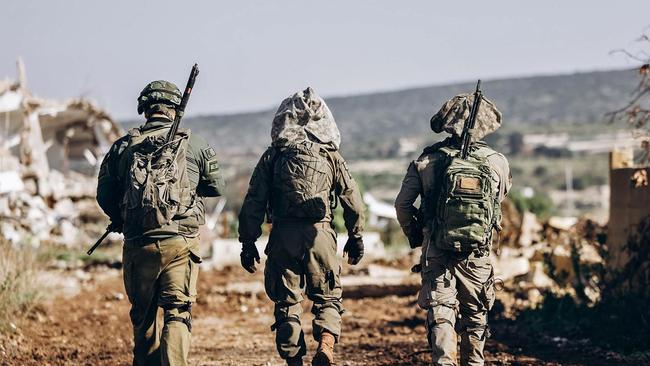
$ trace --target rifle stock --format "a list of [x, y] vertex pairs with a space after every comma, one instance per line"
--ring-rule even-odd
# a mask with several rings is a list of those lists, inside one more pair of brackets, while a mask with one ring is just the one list
[[98, 239], [94, 245], [86, 252], [88, 256], [92, 255], [95, 250], [100, 246], [103, 241], [112, 231], [111, 225], [109, 225], [102, 236]]

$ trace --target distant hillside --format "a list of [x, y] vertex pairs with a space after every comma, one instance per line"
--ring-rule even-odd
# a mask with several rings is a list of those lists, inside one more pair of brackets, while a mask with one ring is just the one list
[[[495, 102], [504, 115], [504, 124], [512, 126], [526, 124], [566, 124], [603, 121], [605, 113], [621, 106], [628, 98], [636, 83], [636, 73], [632, 70], [581, 73], [567, 75], [545, 76], [484, 81], [483, 88], [485, 95]], [[393, 143], [401, 137], [426, 136], [431, 133], [428, 124], [429, 119], [445, 100], [460, 92], [471, 92], [475, 86], [473, 82], [353, 96], [325, 98], [333, 113], [343, 134], [342, 148], [345, 153], [360, 156], [375, 148]], [[212, 115], [189, 118], [182, 124], [199, 133], [216, 146], [221, 154], [238, 154], [249, 151], [258, 153], [270, 143], [270, 125], [275, 109], [260, 112], [229, 115]]]

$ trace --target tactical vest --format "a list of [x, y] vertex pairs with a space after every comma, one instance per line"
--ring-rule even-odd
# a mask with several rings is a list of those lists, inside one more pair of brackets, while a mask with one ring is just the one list
[[276, 148], [276, 153], [273, 159], [271, 177], [271, 193], [270, 206], [273, 218], [306, 220], [316, 222], [324, 219], [335, 200], [332, 196], [333, 178], [331, 173], [334, 166], [329, 152], [319, 144], [310, 142], [291, 144]]
[[491, 244], [493, 229], [500, 230], [501, 212], [497, 189], [492, 182], [492, 173], [488, 157], [497, 153], [482, 143], [475, 143], [472, 147], [467, 160], [460, 159], [460, 150], [449, 146], [438, 148], [444, 157], [440, 165], [433, 189], [428, 206], [434, 210], [431, 225], [431, 242], [443, 250], [458, 252], [483, 251], [488, 250]]
[[120, 163], [121, 180], [124, 193], [120, 206], [121, 217], [124, 223], [124, 232], [126, 239], [147, 235], [183, 233], [178, 221], [194, 209], [195, 202], [195, 192], [191, 189], [187, 172], [187, 148], [191, 132], [187, 130], [179, 130], [173, 141], [165, 143], [168, 128], [143, 131], [137, 128], [129, 131], [128, 145], [121, 156]]

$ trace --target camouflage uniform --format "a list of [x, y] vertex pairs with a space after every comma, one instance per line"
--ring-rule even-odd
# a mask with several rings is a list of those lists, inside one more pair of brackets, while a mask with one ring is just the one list
[[[441, 142], [425, 149], [421, 156], [410, 164], [395, 202], [397, 218], [410, 241], [422, 242], [421, 266], [422, 286], [418, 299], [419, 306], [427, 311], [427, 323], [429, 342], [432, 348], [433, 365], [457, 365], [457, 328], [461, 338], [460, 365], [484, 365], [483, 350], [488, 331], [487, 324], [487, 314], [494, 302], [493, 271], [488, 252], [449, 252], [438, 248], [435, 242], [431, 242], [433, 217], [435, 213], [421, 203], [419, 211], [413, 204], [421, 196], [420, 202], [434, 202], [438, 199], [431, 196], [435, 190], [437, 172], [446, 167], [442, 166], [446, 160], [446, 155], [439, 149], [448, 146], [459, 146], [459, 137], [453, 136]], [[504, 199], [511, 185], [508, 160], [502, 155], [495, 152], [488, 157], [488, 162], [492, 170], [492, 182], [499, 197], [499, 202]], [[432, 127], [436, 118], [440, 117], [440, 111], [432, 120]], [[478, 130], [486, 127], [477, 122]], [[460, 323], [456, 325], [458, 315], [460, 315]], [[439, 118], [436, 123], [441, 126]]]
[[[214, 150], [199, 136], [191, 135], [188, 143], [186, 160], [190, 189], [197, 197], [192, 210], [176, 217], [165, 227], [138, 234], [131, 228], [125, 231], [125, 239], [123, 251], [124, 277], [125, 290], [132, 305], [130, 315], [134, 333], [133, 365], [186, 365], [190, 342], [191, 322], [191, 307], [196, 298], [196, 285], [200, 261], [198, 228], [204, 221], [204, 209], [202, 197], [217, 197], [223, 193], [223, 182]], [[101, 165], [97, 190], [98, 203], [115, 224], [121, 222], [119, 203], [124, 193], [123, 180], [126, 174], [123, 153], [128, 144], [128, 135], [114, 143]], [[172, 121], [166, 117], [158, 116], [149, 119], [139, 130], [144, 134], [167, 133]], [[164, 308], [164, 321], [162, 327], [157, 318], [158, 308]]]
[[[315, 316], [313, 323], [313, 337], [318, 341], [323, 333], [330, 333], [338, 341], [341, 332], [342, 292], [340, 281], [341, 261], [337, 254], [336, 234], [332, 226], [332, 211], [328, 204], [324, 218], [317, 222], [279, 215], [272, 209], [273, 226], [265, 252], [267, 259], [264, 272], [266, 293], [275, 304], [275, 322], [271, 329], [276, 331], [276, 343], [279, 354], [284, 359], [301, 359], [306, 353], [306, 345], [300, 321], [302, 310], [303, 290], [313, 303], [312, 312]], [[273, 202], [272, 195], [274, 165], [282, 143], [274, 137], [289, 135], [273, 127], [274, 145], [263, 154], [254, 171], [239, 217], [239, 239], [244, 245], [255, 242], [262, 233], [261, 229], [269, 201]], [[348, 171], [345, 161], [332, 143], [327, 148], [332, 159], [326, 176], [327, 186], [334, 187], [334, 193], [339, 199], [343, 209], [346, 228], [351, 239], [361, 240], [364, 218], [364, 205], [355, 182]], [[291, 136], [297, 136], [300, 129], [284, 120], [283, 125], [292, 127]], [[275, 118], [284, 118], [282, 111], [287, 104], [285, 99]]]

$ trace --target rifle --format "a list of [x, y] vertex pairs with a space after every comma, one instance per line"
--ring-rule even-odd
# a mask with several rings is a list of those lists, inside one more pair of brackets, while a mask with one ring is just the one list
[[[177, 132], [192, 90], [199, 72], [198, 64], [196, 62], [192, 68], [183, 94], [179, 105], [176, 109], [176, 115], [166, 139], [166, 143], [170, 143], [173, 139]], [[104, 233], [86, 253], [90, 256], [101, 244], [106, 237], [112, 232], [119, 230], [120, 228], [111, 223], [106, 229]]]
[[173, 139], [177, 132], [187, 104], [194, 85], [199, 72], [198, 64], [195, 63], [192, 68], [183, 94], [179, 105], [176, 110], [176, 115], [166, 139], [166, 143], [170, 143]]
[[473, 131], [475, 127], [477, 115], [479, 110], [482, 98], [482, 92], [480, 89], [481, 80], [479, 79], [477, 83], [476, 90], [474, 96], [473, 104], [471, 109], [469, 118], [465, 121], [461, 138], [461, 159], [466, 160], [468, 156], [472, 138]]
[[95, 250], [100, 246], [103, 241], [111, 232], [115, 232], [119, 230], [120, 228], [115, 225], [111, 222], [107, 227], [104, 233], [95, 243], [90, 249], [86, 252], [88, 256], [92, 255]]

